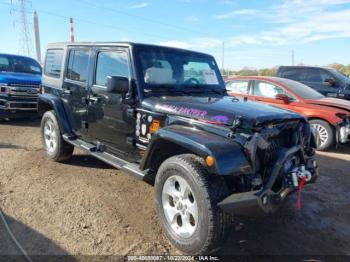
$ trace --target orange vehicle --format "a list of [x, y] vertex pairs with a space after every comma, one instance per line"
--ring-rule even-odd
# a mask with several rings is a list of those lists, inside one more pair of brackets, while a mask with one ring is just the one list
[[298, 82], [292, 80], [274, 77], [232, 77], [226, 79], [226, 87], [228, 94], [238, 97], [242, 97], [246, 99], [267, 103], [275, 106], [294, 111], [303, 115], [308, 119], [313, 127], [317, 129], [319, 136], [318, 150], [327, 150], [340, 143], [344, 144], [349, 143], [350, 129], [350, 101], [339, 99], [326, 97], [309, 87]]

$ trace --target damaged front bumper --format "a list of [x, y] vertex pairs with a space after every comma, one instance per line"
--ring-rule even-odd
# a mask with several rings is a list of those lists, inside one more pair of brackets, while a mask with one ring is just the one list
[[[233, 194], [221, 201], [218, 205], [221, 209], [227, 212], [231, 212], [237, 215], [250, 216], [255, 215], [268, 214], [274, 212], [288, 195], [298, 189], [299, 181], [303, 175], [305, 177], [306, 183], [314, 183], [318, 175], [317, 164], [312, 156], [305, 156], [301, 146], [295, 146], [288, 149], [282, 149], [277, 160], [274, 165], [268, 181], [264, 185], [262, 189], [253, 191]], [[286, 162], [290, 159], [290, 156], [300, 153], [304, 159], [304, 163], [295, 167], [289, 172], [285, 174], [282, 188], [277, 193], [272, 190], [274, 184], [280, 175]]]
[[339, 142], [343, 144], [348, 143], [350, 139], [349, 140], [350, 136], [350, 124], [348, 124], [338, 127], [338, 136]]

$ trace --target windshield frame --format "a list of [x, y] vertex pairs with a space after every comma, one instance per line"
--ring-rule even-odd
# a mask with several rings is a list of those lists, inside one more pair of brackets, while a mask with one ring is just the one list
[[[155, 95], [179, 95], [179, 93], [190, 95], [189, 89], [193, 90], [193, 94], [200, 95], [200, 93], [206, 93], [207, 95], [209, 89], [215, 89], [219, 91], [226, 92], [225, 84], [217, 64], [213, 56], [206, 54], [196, 52], [182, 49], [167, 47], [160, 46], [142, 45], [135, 45], [132, 50], [134, 63], [135, 68], [134, 68], [139, 94], [140, 98], [150, 96], [150, 94]], [[213, 61], [214, 66], [213, 70], [214, 70], [219, 84], [211, 85], [207, 84], [203, 85], [194, 85], [175, 84], [151, 84], [145, 83], [143, 69], [140, 56], [142, 52], [153, 52], [157, 52], [172, 53], [182, 55], [197, 57], [200, 59], [207, 59]], [[218, 94], [218, 91], [213, 91], [212, 94]], [[202, 87], [206, 92], [200, 92]], [[159, 89], [153, 89], [152, 86], [157, 87]]]
[[[13, 55], [4, 54], [0, 54], [0, 58], [4, 58], [8, 60], [9, 64], [9, 70], [1, 70], [0, 68], [0, 72], [19, 73], [24, 73], [36, 75], [41, 75], [42, 73], [42, 68], [41, 66], [36, 60], [29, 57]], [[22, 62], [29, 66], [27, 67], [30, 68], [30, 66], [34, 66], [39, 68], [41, 70], [39, 71], [32, 70], [30, 71], [19, 71], [14, 70], [14, 60], [17, 60]]]

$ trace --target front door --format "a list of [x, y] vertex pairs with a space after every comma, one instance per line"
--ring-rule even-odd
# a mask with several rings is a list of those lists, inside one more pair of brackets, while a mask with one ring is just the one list
[[335, 80], [333, 75], [323, 69], [313, 68], [306, 68], [305, 71], [303, 83], [311, 87], [322, 94], [329, 97], [338, 97], [338, 92], [339, 94], [340, 88], [339, 83], [335, 82], [334, 86], [330, 86], [326, 81], [328, 79], [333, 79]]
[[[252, 87], [250, 91], [252, 96], [255, 101], [267, 103], [286, 109], [287, 109], [295, 111], [294, 107], [296, 102], [295, 103], [295, 98], [291, 95], [284, 89], [281, 87], [267, 81], [255, 80], [252, 85]], [[276, 99], [277, 94], [282, 94], [286, 95], [290, 98], [290, 102], [288, 103], [280, 99]]]
[[87, 106], [86, 101], [88, 94], [88, 86], [89, 82], [88, 77], [90, 56], [91, 50], [89, 47], [75, 47], [75, 48], [68, 50], [68, 54], [66, 70], [64, 79], [63, 84], [63, 88], [62, 99], [67, 112], [71, 122], [73, 130], [78, 136], [85, 137], [87, 132]]
[[135, 121], [132, 112], [132, 107], [124, 102], [123, 95], [114, 93], [107, 92], [106, 83], [107, 85], [107, 76], [121, 76], [131, 79], [131, 72], [129, 60], [129, 53], [127, 48], [101, 48], [94, 50], [94, 75], [89, 97], [88, 109], [89, 123], [88, 133], [89, 139], [95, 143], [102, 144], [107, 152], [109, 151], [120, 156], [125, 159], [129, 159], [133, 157], [135, 148], [133, 145], [133, 138], [135, 130]]

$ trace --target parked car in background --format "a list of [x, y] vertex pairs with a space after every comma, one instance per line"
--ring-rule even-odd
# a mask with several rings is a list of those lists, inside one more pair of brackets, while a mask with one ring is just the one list
[[346, 76], [338, 71], [332, 68], [321, 67], [299, 66], [280, 66], [277, 71], [276, 76], [293, 80], [300, 82], [314, 89], [319, 92], [325, 96], [339, 98], [343, 99], [350, 100], [350, 78]]
[[31, 58], [23, 56], [6, 54], [0, 54], [0, 118], [16, 118], [35, 117], [37, 114], [37, 98], [41, 83], [41, 67], [38, 62]]
[[292, 80], [274, 77], [234, 77], [226, 80], [226, 88], [229, 94], [239, 97], [245, 97], [249, 100], [258, 101], [274, 105], [286, 109], [292, 110], [305, 116], [310, 122], [311, 126], [317, 129], [319, 135], [318, 150], [327, 150], [339, 143], [348, 143], [350, 132], [350, 101], [339, 99], [326, 97], [309, 87], [301, 83]]

